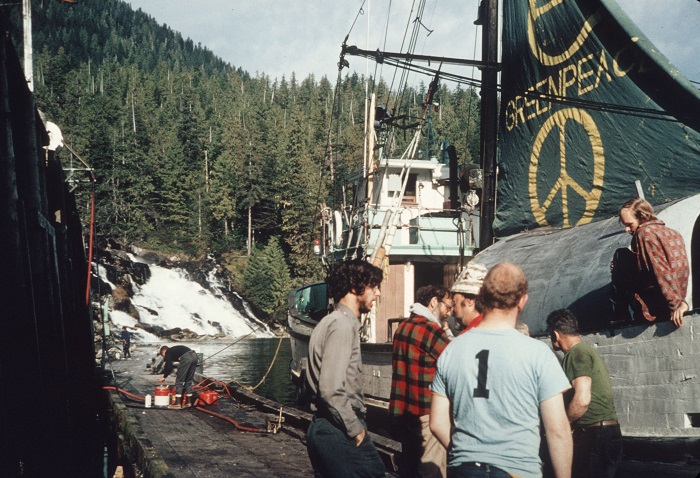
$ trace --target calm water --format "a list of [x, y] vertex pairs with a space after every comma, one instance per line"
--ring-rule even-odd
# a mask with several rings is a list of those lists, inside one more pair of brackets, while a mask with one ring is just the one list
[[[226, 382], [234, 381], [243, 385], [254, 386], [260, 382], [271, 363], [280, 342], [280, 338], [254, 338], [237, 341], [221, 341], [197, 342], [184, 344], [200, 353], [204, 353], [204, 375], [213, 378]], [[284, 405], [292, 405], [294, 401], [294, 388], [290, 382], [289, 365], [291, 358], [291, 350], [288, 338], [283, 338], [279, 352], [266, 379], [254, 392], [259, 395], [276, 401]]]

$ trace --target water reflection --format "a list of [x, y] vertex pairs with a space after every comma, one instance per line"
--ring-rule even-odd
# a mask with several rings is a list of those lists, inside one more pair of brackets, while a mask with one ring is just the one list
[[280, 345], [280, 338], [251, 338], [238, 341], [224, 341], [220, 340], [205, 342], [188, 343], [187, 346], [204, 355], [204, 375], [227, 382], [234, 381], [242, 385], [255, 386], [261, 381], [272, 361], [279, 345], [279, 351], [270, 371], [265, 380], [254, 392], [259, 395], [276, 401], [284, 405], [292, 405], [294, 401], [294, 390], [289, 377], [289, 365], [291, 358], [291, 350], [288, 338], [283, 338]]

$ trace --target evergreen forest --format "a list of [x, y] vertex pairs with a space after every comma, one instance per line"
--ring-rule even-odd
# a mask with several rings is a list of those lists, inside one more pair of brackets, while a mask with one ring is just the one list
[[[334, 204], [344, 175], [362, 165], [366, 82], [381, 102], [404, 114], [419, 116], [430, 78], [395, 92], [384, 81], [343, 72], [336, 78], [297, 77], [293, 71], [279, 79], [260, 73], [253, 77], [240, 67], [228, 64], [206, 49], [119, 0], [84, 0], [74, 4], [55, 0], [33, 0], [34, 88], [37, 107], [62, 130], [65, 141], [93, 168], [96, 179], [96, 234], [164, 252], [178, 252], [197, 258], [210, 253], [237, 267], [241, 293], [272, 318], [283, 311], [289, 287], [324, 277], [321, 263], [313, 254], [313, 242], [320, 237], [321, 206]], [[439, 136], [456, 146], [461, 164], [478, 160], [479, 97], [473, 88], [443, 83], [435, 96], [441, 105], [432, 122]], [[18, 51], [22, 49], [20, 3], [0, 10], [9, 13], [9, 31]], [[87, 221], [90, 187], [84, 172], [70, 173]], [[65, 148], [59, 155], [65, 166], [78, 166]], [[270, 294], [270, 283], [283, 290]]]

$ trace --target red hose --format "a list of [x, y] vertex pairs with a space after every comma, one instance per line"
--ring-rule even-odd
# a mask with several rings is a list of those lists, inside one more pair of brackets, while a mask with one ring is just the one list
[[195, 406], [196, 409], [203, 412], [211, 415], [226, 421], [232, 424], [238, 430], [256, 433], [266, 433], [267, 430], [255, 428], [245, 427], [239, 424], [234, 420], [230, 418], [199, 406]]
[[145, 398], [131, 393], [123, 389], [112, 386], [103, 386], [102, 388], [105, 390], [109, 390], [116, 391], [120, 393], [122, 393], [134, 399], [141, 401], [145, 401]]
[[[199, 406], [193, 407], [198, 410], [231, 423], [236, 429], [243, 431], [255, 433], [267, 433], [266, 429], [253, 428], [240, 425], [234, 420], [230, 418]], [[131, 393], [123, 389], [113, 386], [103, 386], [102, 388], [105, 390], [117, 391], [137, 400], [141, 401], [145, 401], [145, 398]], [[204, 379], [198, 386], [205, 381], [210, 379]], [[212, 381], [212, 385], [217, 381]]]

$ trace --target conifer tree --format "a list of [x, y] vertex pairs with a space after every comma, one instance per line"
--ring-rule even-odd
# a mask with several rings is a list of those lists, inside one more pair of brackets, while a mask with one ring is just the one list
[[248, 262], [244, 275], [244, 288], [251, 302], [258, 308], [270, 316], [278, 319], [283, 317], [286, 306], [287, 296], [292, 284], [288, 267], [285, 260], [285, 255], [280, 245], [278, 238], [271, 238], [266, 246], [255, 250]]

